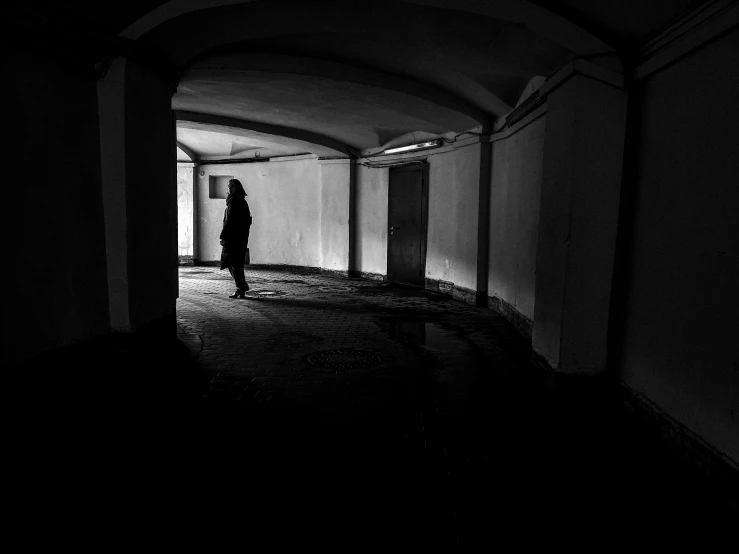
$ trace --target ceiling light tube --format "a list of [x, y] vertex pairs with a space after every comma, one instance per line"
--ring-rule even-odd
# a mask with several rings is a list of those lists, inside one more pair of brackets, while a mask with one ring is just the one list
[[419, 150], [424, 149], [437, 147], [441, 145], [441, 139], [436, 139], [436, 140], [424, 142], [406, 146], [388, 149], [383, 151], [383, 154], [389, 154], [400, 153]]

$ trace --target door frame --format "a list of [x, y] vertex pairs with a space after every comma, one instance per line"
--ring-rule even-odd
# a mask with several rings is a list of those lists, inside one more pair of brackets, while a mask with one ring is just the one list
[[[410, 171], [421, 171], [422, 182], [421, 205], [422, 216], [421, 233], [421, 269], [420, 288], [425, 289], [425, 272], [427, 257], [428, 226], [429, 184], [429, 163], [426, 160], [390, 167], [388, 171], [388, 195], [386, 205], [387, 210], [386, 215], [386, 229], [387, 233], [386, 250], [386, 281], [393, 282], [390, 278], [389, 271], [390, 250], [389, 215], [389, 207], [391, 180], [393, 171], [397, 172]], [[397, 283], [406, 286], [415, 286], [404, 283]]]

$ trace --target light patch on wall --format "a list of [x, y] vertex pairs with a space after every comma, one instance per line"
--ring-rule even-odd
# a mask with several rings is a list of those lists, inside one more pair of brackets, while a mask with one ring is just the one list
[[297, 247], [300, 243], [302, 239], [303, 234], [299, 231], [298, 231], [292, 236], [292, 241], [291, 239], [290, 243], [292, 246]]

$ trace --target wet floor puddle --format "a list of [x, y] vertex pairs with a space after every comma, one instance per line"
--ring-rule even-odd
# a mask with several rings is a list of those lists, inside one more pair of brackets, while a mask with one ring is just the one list
[[382, 317], [378, 319], [378, 324], [386, 330], [388, 337], [402, 344], [419, 348], [430, 353], [455, 353], [470, 349], [468, 345], [457, 336], [457, 332], [451, 327], [443, 324], [437, 318], [419, 317], [415, 318], [401, 317]]

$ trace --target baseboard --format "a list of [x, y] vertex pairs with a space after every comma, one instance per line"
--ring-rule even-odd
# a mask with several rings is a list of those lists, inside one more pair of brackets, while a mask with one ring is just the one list
[[333, 275], [348, 278], [349, 276], [349, 271], [347, 270], [338, 270], [322, 268], [318, 268], [320, 273], [322, 274]]
[[715, 480], [733, 482], [733, 494], [739, 500], [739, 463], [717, 449], [684, 425], [665, 412], [655, 403], [645, 395], [634, 390], [622, 381], [620, 387], [623, 405], [627, 416], [682, 460], [699, 476]]
[[176, 310], [147, 322], [136, 326], [132, 332], [128, 333], [114, 333], [114, 335], [121, 337], [127, 337], [130, 341], [145, 343], [169, 340], [175, 338], [177, 333]]
[[307, 274], [320, 274], [333, 275], [343, 277], [349, 277], [349, 270], [338, 270], [323, 268], [312, 266], [304, 266], [284, 264], [247, 264], [247, 268], [269, 269], [276, 270], [284, 270]]
[[[216, 267], [220, 267], [220, 259], [216, 260], [206, 261], [198, 259], [192, 256], [192, 264], [186, 264], [180, 263], [180, 265], [192, 265], [197, 266]], [[245, 265], [250, 265], [250, 250], [251, 249], [247, 248], [245, 258]], [[180, 256], [180, 259], [185, 258], [189, 258], [186, 256]]]
[[543, 356], [532, 350], [531, 355], [531, 360], [534, 366], [540, 370], [547, 375], [552, 376], [556, 375], [558, 373], [556, 371]]
[[477, 304], [478, 296], [477, 291], [463, 287], [458, 286], [455, 284], [452, 291], [452, 296], [455, 300], [459, 300], [471, 305], [476, 306]]
[[668, 452], [683, 463], [696, 477], [730, 483], [730, 488], [726, 490], [730, 497], [739, 503], [739, 464], [707, 442], [694, 432], [665, 412], [646, 396], [607, 374], [597, 375], [574, 375], [561, 373], [552, 368], [545, 358], [533, 351], [531, 357], [534, 366], [538, 369], [548, 385], [558, 391], [570, 394], [573, 398], [587, 395], [605, 402], [613, 401], [627, 421], [632, 423], [635, 430], [652, 440], [656, 441]]
[[520, 334], [530, 342], [532, 335], [533, 324], [532, 320], [522, 314], [513, 306], [501, 298], [496, 296], [487, 296], [487, 307], [498, 312], [502, 315], [517, 329]]
[[430, 290], [451, 296], [454, 285], [452, 282], [427, 278], [425, 278], [425, 289]]
[[191, 266], [195, 265], [194, 261], [194, 257], [191, 255], [181, 255], [179, 256], [178, 257], [178, 265], [181, 266]]
[[444, 294], [458, 300], [474, 306], [479, 304], [481, 293], [484, 298], [484, 293], [479, 292], [472, 289], [459, 286], [449, 281], [440, 280], [425, 278], [425, 289]]
[[387, 276], [383, 274], [367, 272], [353, 270], [349, 272], [349, 278], [359, 278], [367, 280], [376, 281], [387, 281]]
[[281, 270], [292, 271], [304, 274], [320, 274], [321, 272], [320, 268], [313, 266], [306, 266], [283, 264], [263, 264], [249, 264], [247, 268], [270, 270]]
[[619, 403], [614, 386], [614, 381], [608, 373], [592, 374], [574, 374], [561, 372], [552, 367], [546, 359], [532, 349], [530, 359], [535, 369], [546, 384], [553, 390], [582, 402], [592, 402], [598, 403], [609, 401], [614, 405]]
[[[322, 268], [313, 266], [306, 266], [286, 264], [265, 264], [261, 263], [255, 264], [249, 264], [247, 259], [245, 266], [246, 269], [251, 268], [259, 269], [292, 271], [307, 274], [320, 274], [333, 275], [346, 278], [361, 278], [374, 281], [387, 281], [386, 276], [382, 274], [352, 270], [353, 271]], [[193, 266], [220, 267], [220, 261], [210, 261], [194, 260]]]

